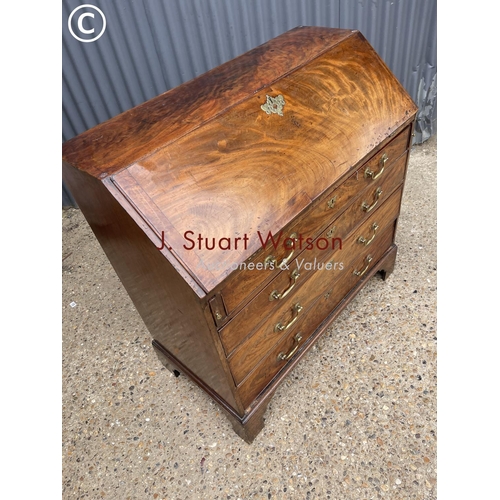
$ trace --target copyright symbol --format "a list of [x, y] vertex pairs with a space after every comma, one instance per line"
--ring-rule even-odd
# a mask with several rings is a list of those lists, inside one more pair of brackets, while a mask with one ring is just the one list
[[[95, 41], [102, 36], [106, 28], [106, 19], [104, 13], [98, 8], [89, 4], [85, 4], [79, 6], [72, 11], [68, 19], [68, 28], [72, 36], [79, 41], [86, 43]], [[81, 12], [76, 16], [77, 12], [83, 9], [86, 11]], [[75, 33], [75, 30], [77, 30], [80, 36]], [[82, 38], [82, 36], [86, 36], [86, 38]], [[98, 16], [94, 13], [97, 12]]]

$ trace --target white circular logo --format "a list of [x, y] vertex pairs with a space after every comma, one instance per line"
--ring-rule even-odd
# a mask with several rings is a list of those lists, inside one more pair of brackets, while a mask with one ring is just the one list
[[[98, 8], [89, 4], [85, 4], [79, 6], [72, 11], [68, 19], [68, 29], [73, 37], [78, 40], [85, 43], [94, 42], [102, 36], [106, 28], [106, 19], [104, 13]], [[100, 16], [102, 20], [102, 27], [99, 33], [96, 36], [95, 33], [95, 28], [90, 25], [97, 24], [97, 23], [87, 21], [84, 27], [84, 22], [88, 17], [96, 21], [94, 13], [86, 11], [80, 14], [76, 21], [76, 26], [80, 34], [84, 35], [95, 35], [91, 38], [82, 38], [76, 35], [73, 28], [72, 23], [73, 18], [76, 13], [83, 8], [95, 10]]]

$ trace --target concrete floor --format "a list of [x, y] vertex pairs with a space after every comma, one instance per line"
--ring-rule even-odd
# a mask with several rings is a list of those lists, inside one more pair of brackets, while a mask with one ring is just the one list
[[63, 499], [289, 499], [436, 499], [436, 137], [426, 143], [413, 147], [397, 237], [399, 252], [395, 271], [385, 284], [377, 275], [364, 288], [278, 390], [267, 411], [265, 427], [251, 446], [245, 443], [233, 431], [221, 410], [197, 387], [183, 376], [176, 378], [160, 364], [151, 346], [151, 337], [79, 210], [63, 210]]

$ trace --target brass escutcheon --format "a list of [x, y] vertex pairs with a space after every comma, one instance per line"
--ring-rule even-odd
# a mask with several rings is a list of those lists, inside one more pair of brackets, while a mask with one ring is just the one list
[[326, 238], [331, 238], [335, 232], [336, 228], [336, 226], [333, 226], [326, 234]]
[[283, 116], [283, 108], [286, 103], [282, 94], [275, 97], [272, 97], [266, 94], [266, 104], [261, 105], [261, 109], [269, 115], [274, 113], [280, 115], [278, 116]]
[[337, 196], [333, 196], [327, 203], [328, 206], [331, 210], [334, 207], [337, 200]]

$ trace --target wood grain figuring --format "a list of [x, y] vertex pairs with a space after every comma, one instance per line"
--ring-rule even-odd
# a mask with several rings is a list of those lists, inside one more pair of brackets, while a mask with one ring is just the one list
[[[208, 386], [237, 411], [241, 411], [241, 406], [233, 392], [234, 386], [227, 383], [228, 366], [217, 348], [220, 342], [215, 342], [215, 331], [211, 332], [203, 309], [209, 306], [201, 303], [195, 293], [157, 249], [144, 232], [123, 208], [100, 181], [85, 173], [66, 165], [63, 172], [65, 181], [71, 190], [88, 223], [96, 236], [152, 336], [157, 339]], [[205, 363], [199, 363], [200, 355], [204, 357]]]
[[66, 142], [63, 147], [63, 160], [96, 177], [102, 178], [114, 173], [195, 129], [204, 123], [293, 70], [304, 65], [315, 57], [355, 33], [350, 30], [336, 30], [314, 27], [298, 27], [190, 81], [115, 117]]
[[[404, 92], [386, 92], [394, 78], [383, 64], [366, 59], [366, 41], [359, 36], [353, 36], [273, 86], [245, 101], [196, 130], [130, 167], [126, 170], [151, 198], [159, 211], [168, 218], [175, 231], [167, 235], [168, 244], [208, 291], [214, 288], [240, 263], [247, 259], [262, 246], [260, 235], [276, 234], [331, 185], [332, 180], [342, 176], [379, 143], [410, 118], [414, 105]], [[249, 237], [248, 245], [235, 245], [229, 250], [199, 248], [185, 249], [185, 235], [189, 231], [194, 236], [201, 235], [217, 242], [224, 238]], [[261, 108], [267, 94], [284, 96], [286, 104], [283, 117], [265, 114]], [[127, 180], [123, 188], [133, 202], [135, 191], [129, 189]], [[114, 181], [121, 186], [124, 174], [114, 175]], [[337, 152], [332, 160], [331, 151]]]

